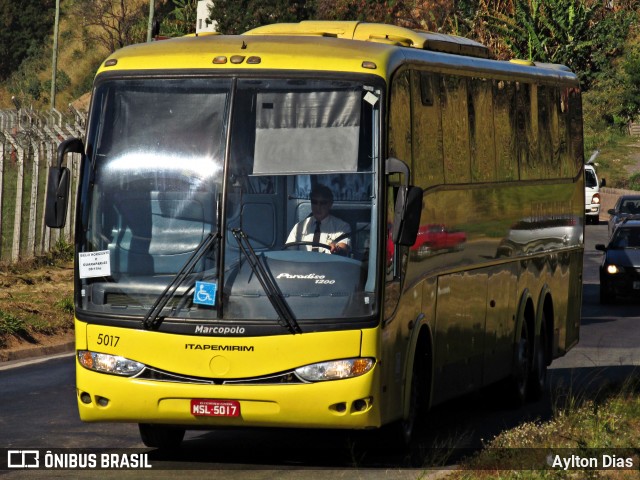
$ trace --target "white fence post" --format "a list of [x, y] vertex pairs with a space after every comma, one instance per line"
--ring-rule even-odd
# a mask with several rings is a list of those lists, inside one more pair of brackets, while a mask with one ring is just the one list
[[[57, 110], [40, 113], [25, 109], [19, 111], [11, 110], [0, 111], [0, 238], [5, 237], [5, 242], [0, 243], [0, 261], [14, 261], [48, 252], [61, 237], [66, 241], [72, 241], [75, 227], [76, 207], [81, 155], [71, 154], [66, 159], [71, 175], [70, 192], [66, 226], [62, 229], [50, 229], [45, 225], [46, 191], [50, 166], [55, 166], [58, 143], [68, 136], [82, 136], [86, 119], [86, 115], [72, 108], [73, 117], [65, 124], [62, 114]], [[12, 162], [8, 162], [9, 157], [4, 155], [8, 146], [12, 146]], [[25, 167], [32, 159], [33, 165], [25, 171]], [[7, 206], [13, 211], [13, 218], [6, 210]], [[31, 181], [30, 188], [24, 181]], [[24, 203], [28, 194], [29, 204]], [[28, 227], [26, 224], [28, 207]], [[16, 179], [12, 179], [15, 171]], [[12, 185], [4, 185], [7, 181]], [[16, 192], [12, 192], [15, 184]], [[25, 187], [31, 191], [25, 192]], [[15, 199], [15, 206], [11, 205]], [[5, 209], [3, 218], [3, 204]]]
[[4, 133], [0, 132], [0, 139], [2, 140], [0, 144], [0, 259], [2, 259], [2, 243], [1, 241], [3, 232], [2, 231], [2, 221], [3, 217], [2, 213], [3, 201], [3, 190], [4, 168], [5, 140], [6, 140]]
[[23, 148], [16, 144], [17, 156], [18, 173], [16, 183], [16, 197], [14, 219], [14, 225], [12, 251], [11, 258], [13, 262], [19, 261], [20, 257], [21, 224], [22, 218], [22, 206], [24, 177], [24, 156], [25, 152]]
[[34, 256], [36, 253], [35, 243], [37, 216], [37, 201], [39, 181], [39, 150], [37, 142], [32, 140], [33, 162], [31, 186], [30, 206], [29, 209], [29, 221], [27, 247], [28, 252], [28, 256]]

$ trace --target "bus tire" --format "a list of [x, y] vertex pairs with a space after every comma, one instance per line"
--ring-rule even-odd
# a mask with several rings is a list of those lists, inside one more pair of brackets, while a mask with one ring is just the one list
[[527, 398], [529, 388], [529, 378], [531, 370], [533, 340], [525, 318], [520, 324], [520, 328], [514, 348], [514, 368], [509, 383], [509, 396], [512, 404], [516, 406], [520, 406], [524, 404]]
[[533, 355], [532, 370], [529, 378], [528, 395], [531, 400], [539, 400], [543, 395], [547, 386], [547, 344], [548, 340], [546, 322], [546, 317], [543, 311], [540, 328], [540, 331], [535, 343], [536, 343]]
[[420, 338], [414, 359], [411, 377], [411, 384], [409, 392], [409, 404], [407, 417], [392, 423], [384, 428], [385, 443], [389, 445], [390, 449], [413, 455], [416, 448], [416, 433], [425, 422], [428, 409], [429, 396], [431, 384], [431, 378], [430, 349], [420, 341], [426, 339]]
[[171, 427], [163, 425], [149, 424], [141, 424], [139, 426], [140, 435], [143, 443], [148, 447], [162, 449], [174, 449], [179, 447], [185, 435], [185, 430], [180, 428]]
[[428, 408], [429, 396], [431, 381], [430, 373], [431, 369], [429, 349], [426, 344], [427, 340], [423, 334], [424, 330], [420, 335], [413, 363], [408, 416], [399, 422], [400, 438], [405, 447], [410, 447], [413, 443], [416, 431], [424, 422]]
[[413, 369], [410, 392], [409, 409], [408, 415], [406, 419], [402, 419], [397, 426], [400, 440], [403, 446], [407, 447], [411, 445], [413, 438], [415, 429], [419, 419], [419, 408], [420, 386], [421, 380], [415, 366]]

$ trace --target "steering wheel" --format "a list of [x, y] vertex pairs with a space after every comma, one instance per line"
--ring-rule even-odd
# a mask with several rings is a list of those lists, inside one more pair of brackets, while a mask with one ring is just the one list
[[331, 250], [331, 246], [327, 244], [317, 242], [303, 241], [293, 241], [295, 242], [291, 242], [284, 244], [283, 249], [287, 249], [287, 248], [295, 246], [305, 246], [309, 245], [313, 247], [320, 247], [329, 250]]

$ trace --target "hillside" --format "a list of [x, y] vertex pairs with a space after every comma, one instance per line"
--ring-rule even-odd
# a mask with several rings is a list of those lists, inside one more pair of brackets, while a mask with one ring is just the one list
[[[88, 1], [62, 0], [60, 4], [60, 17], [58, 43], [57, 78], [58, 92], [56, 96], [56, 107], [60, 110], [66, 110], [66, 106], [82, 95], [90, 91], [94, 75], [101, 61], [108, 56], [111, 52], [93, 38], [99, 35], [107, 35], [99, 26], [83, 26], [83, 22], [81, 6]], [[0, 84], [0, 109], [13, 109], [12, 96], [27, 98], [23, 105], [32, 107], [37, 110], [50, 108], [50, 89], [52, 74], [53, 44], [53, 31], [46, 42], [41, 47], [38, 53], [27, 59], [9, 80]], [[148, 12], [148, 0], [127, 0], [126, 4], [131, 12], [137, 12], [138, 19], [137, 38], [142, 42], [146, 37], [146, 24]], [[31, 97], [36, 91], [39, 98], [35, 99]], [[167, 3], [165, 1], [155, 3]]]

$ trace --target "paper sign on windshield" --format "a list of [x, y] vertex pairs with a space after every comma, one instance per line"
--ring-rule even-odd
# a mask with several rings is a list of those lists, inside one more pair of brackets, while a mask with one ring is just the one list
[[111, 275], [110, 260], [110, 252], [107, 250], [103, 251], [89, 252], [78, 253], [79, 277], [82, 278], [105, 277]]

